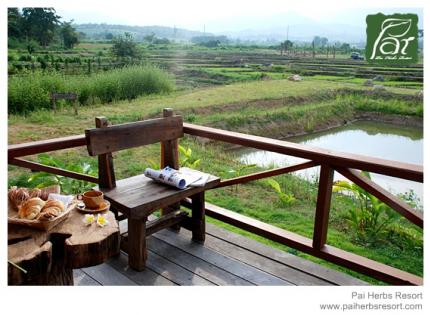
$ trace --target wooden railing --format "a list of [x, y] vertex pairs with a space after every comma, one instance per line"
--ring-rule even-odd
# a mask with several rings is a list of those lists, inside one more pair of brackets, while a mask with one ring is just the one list
[[[184, 133], [191, 135], [229, 143], [303, 158], [310, 161], [293, 165], [255, 173], [221, 181], [217, 188], [246, 183], [251, 181], [293, 172], [313, 167], [320, 166], [319, 186], [316, 207], [313, 238], [311, 239], [302, 236], [219, 207], [211, 204], [206, 204], [206, 215], [290, 247], [392, 284], [409, 285], [422, 285], [423, 278], [326, 244], [333, 183], [334, 170], [338, 172], [385, 203], [414, 224], [423, 228], [423, 215], [400, 199], [359, 173], [357, 169], [423, 183], [423, 166], [416, 165], [314, 148], [299, 144], [190, 124], [184, 124]], [[10, 145], [8, 149], [8, 163], [36, 171], [41, 171], [96, 183], [98, 178], [21, 159], [21, 157], [40, 153], [85, 146], [86, 142], [84, 135], [73, 136], [14, 145]], [[183, 205], [189, 205], [189, 200], [184, 200]]]

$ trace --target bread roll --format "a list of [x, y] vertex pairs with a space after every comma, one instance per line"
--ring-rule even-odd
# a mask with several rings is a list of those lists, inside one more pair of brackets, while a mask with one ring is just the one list
[[55, 185], [47, 187], [41, 189], [41, 194], [39, 197], [43, 200], [48, 200], [48, 197], [50, 193], [60, 194], [60, 186], [58, 185]]
[[10, 201], [15, 209], [19, 209], [20, 206], [26, 201], [30, 198], [27, 188], [17, 188], [16, 186], [12, 186], [8, 192], [8, 196]]
[[43, 200], [41, 197], [42, 191], [40, 189], [36, 188], [33, 189], [29, 192], [30, 198], [35, 198], [37, 197], [42, 199]]
[[22, 218], [32, 220], [36, 218], [38, 216], [46, 202], [41, 199], [36, 197], [37, 198], [32, 198], [25, 201], [19, 209], [18, 214], [19, 218]]

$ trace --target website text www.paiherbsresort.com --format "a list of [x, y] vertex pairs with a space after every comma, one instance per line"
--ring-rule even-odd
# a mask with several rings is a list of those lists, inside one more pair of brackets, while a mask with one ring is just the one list
[[351, 303], [328, 303], [320, 304], [320, 310], [325, 311], [343, 311], [341, 312], [350, 311], [378, 311], [385, 310], [383, 311], [398, 310], [415, 310], [415, 311], [423, 309], [422, 303], [386, 303], [358, 302]]
[[410, 311], [416, 311], [423, 310], [423, 306], [422, 302], [423, 298], [423, 293], [409, 293], [397, 292], [391, 293], [369, 292], [361, 292], [353, 291], [350, 297], [352, 301], [347, 303], [321, 303], [319, 306], [321, 311], [339, 311], [343, 312], [348, 311], [397, 311], [401, 310]]

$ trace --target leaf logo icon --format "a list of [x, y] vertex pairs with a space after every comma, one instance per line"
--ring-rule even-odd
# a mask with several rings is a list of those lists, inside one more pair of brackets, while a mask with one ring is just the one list
[[397, 37], [402, 37], [406, 35], [409, 31], [411, 27], [412, 23], [412, 19], [407, 19], [389, 18], [384, 21], [381, 26], [381, 33], [386, 32], [388, 36]]

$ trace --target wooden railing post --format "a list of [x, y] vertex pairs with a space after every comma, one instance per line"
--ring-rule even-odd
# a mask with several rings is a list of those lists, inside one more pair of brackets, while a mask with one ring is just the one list
[[[175, 169], [179, 169], [179, 157], [178, 148], [179, 142], [177, 138], [173, 140], [161, 141], [161, 155], [160, 153], [161, 159], [160, 164], [161, 168], [168, 166]], [[169, 213], [180, 209], [180, 203], [174, 203], [168, 207], [161, 209], [161, 215], [165, 215]], [[163, 117], [165, 118], [169, 117], [173, 117], [174, 113], [173, 108], [163, 108]], [[175, 225], [171, 227], [174, 230], [179, 231], [181, 226]]]
[[[110, 189], [115, 187], [116, 185], [112, 154], [110, 153], [98, 155], [98, 167], [99, 187], [104, 188], [108, 188]], [[97, 128], [104, 128], [108, 127], [109, 123], [107, 117], [95, 117], [95, 123]]]
[[314, 228], [313, 241], [312, 247], [316, 249], [320, 249], [326, 244], [328, 226], [330, 206], [331, 202], [332, 188], [333, 184], [334, 170], [328, 165], [322, 163], [320, 172], [319, 185], [316, 208]]

